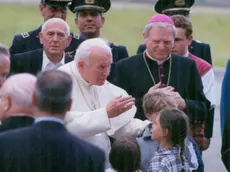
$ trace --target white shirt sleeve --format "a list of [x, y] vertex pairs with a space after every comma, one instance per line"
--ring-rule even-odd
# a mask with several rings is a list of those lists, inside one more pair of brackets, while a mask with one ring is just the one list
[[201, 77], [203, 85], [203, 91], [206, 97], [211, 103], [212, 106], [215, 106], [216, 104], [216, 97], [215, 82], [215, 78], [213, 69], [210, 69], [208, 72]]

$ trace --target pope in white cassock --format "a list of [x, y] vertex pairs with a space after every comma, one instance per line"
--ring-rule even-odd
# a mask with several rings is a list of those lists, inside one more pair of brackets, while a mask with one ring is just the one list
[[130, 96], [122, 89], [106, 81], [109, 74], [112, 61], [112, 56], [111, 49], [106, 42], [99, 38], [95, 38], [84, 41], [79, 47], [76, 52], [74, 61], [63, 66], [59, 69], [71, 75], [73, 80], [73, 88], [72, 101], [73, 99], [71, 110], [67, 113], [65, 121], [68, 130], [75, 135], [88, 141], [104, 150], [107, 158], [106, 166], [105, 169], [109, 167], [108, 157], [111, 147], [109, 136], [115, 137], [130, 134], [128, 135], [135, 134], [138, 130], [142, 130], [148, 124], [133, 118], [136, 112], [136, 108], [134, 104], [134, 98]]

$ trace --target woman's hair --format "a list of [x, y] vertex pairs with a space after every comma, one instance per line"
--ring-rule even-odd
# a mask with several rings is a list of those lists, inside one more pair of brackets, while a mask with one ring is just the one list
[[135, 138], [129, 137], [119, 137], [112, 145], [112, 147], [109, 156], [109, 160], [111, 165], [113, 169], [119, 172], [134, 172], [139, 169], [140, 169], [141, 157], [140, 147], [139, 146]]
[[163, 129], [168, 129], [168, 138], [174, 146], [180, 146], [181, 148], [180, 156], [182, 164], [182, 166], [184, 165], [184, 161], [183, 157], [184, 151], [184, 141], [188, 134], [189, 130], [189, 122], [188, 118], [185, 114], [185, 113], [177, 109], [173, 108], [168, 108], [161, 111], [160, 110], [160, 114], [159, 121]]

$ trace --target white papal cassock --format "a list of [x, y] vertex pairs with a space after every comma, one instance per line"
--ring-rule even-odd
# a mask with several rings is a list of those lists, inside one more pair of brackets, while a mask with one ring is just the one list
[[135, 125], [135, 122], [130, 125], [130, 121], [134, 119], [133, 118], [136, 112], [136, 107], [134, 106], [129, 110], [117, 117], [109, 119], [105, 108], [109, 101], [117, 97], [122, 95], [127, 96], [126, 91], [108, 82], [101, 86], [91, 85], [83, 79], [78, 70], [76, 66], [76, 62], [71, 62], [58, 69], [66, 72], [71, 75], [73, 82], [73, 91], [72, 95], [73, 103], [71, 109], [71, 111], [67, 113], [65, 120], [67, 129], [72, 133], [77, 136], [84, 139], [97, 146], [104, 150], [107, 158], [106, 164], [106, 168], [109, 168], [108, 156], [111, 146], [110, 141], [108, 135], [114, 135], [118, 136], [128, 134], [128, 132], [132, 132], [131, 134], [135, 133], [139, 129], [143, 128], [148, 124], [144, 125], [140, 124], [138, 120]]

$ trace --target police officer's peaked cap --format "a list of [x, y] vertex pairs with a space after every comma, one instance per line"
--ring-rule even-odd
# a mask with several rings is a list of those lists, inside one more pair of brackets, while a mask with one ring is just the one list
[[72, 0], [41, 0], [42, 5], [43, 4], [47, 4], [51, 6], [55, 6], [66, 7], [72, 3]]
[[68, 6], [70, 7], [69, 8], [74, 14], [76, 11], [85, 10], [93, 10], [105, 13], [106, 12], [110, 9], [111, 5], [111, 4], [110, 0], [73, 0], [72, 4]]
[[190, 11], [190, 7], [194, 4], [194, 0], [158, 0], [156, 4], [155, 5], [155, 11], [158, 13], [165, 13], [170, 11], [174, 12], [172, 11], [188, 11], [188, 12]]

